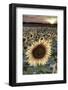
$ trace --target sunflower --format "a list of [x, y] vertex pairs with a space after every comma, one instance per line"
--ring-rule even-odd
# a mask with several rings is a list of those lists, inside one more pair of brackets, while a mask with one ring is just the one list
[[41, 38], [37, 41], [33, 42], [31, 46], [28, 46], [26, 53], [27, 61], [29, 64], [34, 66], [38, 65], [42, 65], [46, 64], [48, 60], [51, 55], [51, 40], [45, 40], [43, 37], [41, 40]]

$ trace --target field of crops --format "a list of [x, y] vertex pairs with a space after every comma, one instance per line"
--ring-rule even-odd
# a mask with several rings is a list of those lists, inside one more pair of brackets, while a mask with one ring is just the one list
[[[24, 26], [23, 29], [23, 36], [22, 34], [23, 38], [22, 36], [23, 40], [23, 54], [22, 65], [23, 63], [22, 71], [24, 72], [21, 72], [25, 75], [36, 74], [46, 74], [57, 73], [57, 27], [48, 27], [44, 26], [46, 27], [40, 27], [42, 26], [34, 27], [36, 26], [32, 27]], [[38, 45], [44, 45], [45, 51], [43, 50], [41, 46]], [[41, 48], [41, 49], [39, 48], [40, 46]]]

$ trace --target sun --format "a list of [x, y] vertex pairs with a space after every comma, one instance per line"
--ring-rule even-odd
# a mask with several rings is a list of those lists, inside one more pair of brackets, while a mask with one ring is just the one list
[[28, 63], [33, 66], [42, 65], [46, 64], [49, 59], [51, 55], [51, 40], [46, 40], [43, 38], [41, 39], [40, 39], [37, 41], [33, 42], [31, 46], [28, 46], [26, 53], [26, 57], [28, 58], [27, 60], [27, 64]]

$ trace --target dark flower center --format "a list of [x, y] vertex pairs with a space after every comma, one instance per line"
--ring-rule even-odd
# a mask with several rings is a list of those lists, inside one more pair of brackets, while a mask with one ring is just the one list
[[34, 58], [39, 59], [43, 58], [45, 56], [46, 52], [46, 48], [44, 47], [45, 46], [41, 44], [37, 46], [32, 50], [32, 54]]

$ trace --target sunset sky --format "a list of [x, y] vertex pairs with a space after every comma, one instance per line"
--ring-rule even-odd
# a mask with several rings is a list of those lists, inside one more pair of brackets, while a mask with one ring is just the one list
[[44, 23], [57, 24], [57, 16], [46, 16], [34, 15], [23, 15], [23, 21], [25, 22], [29, 22], [40, 23]]

